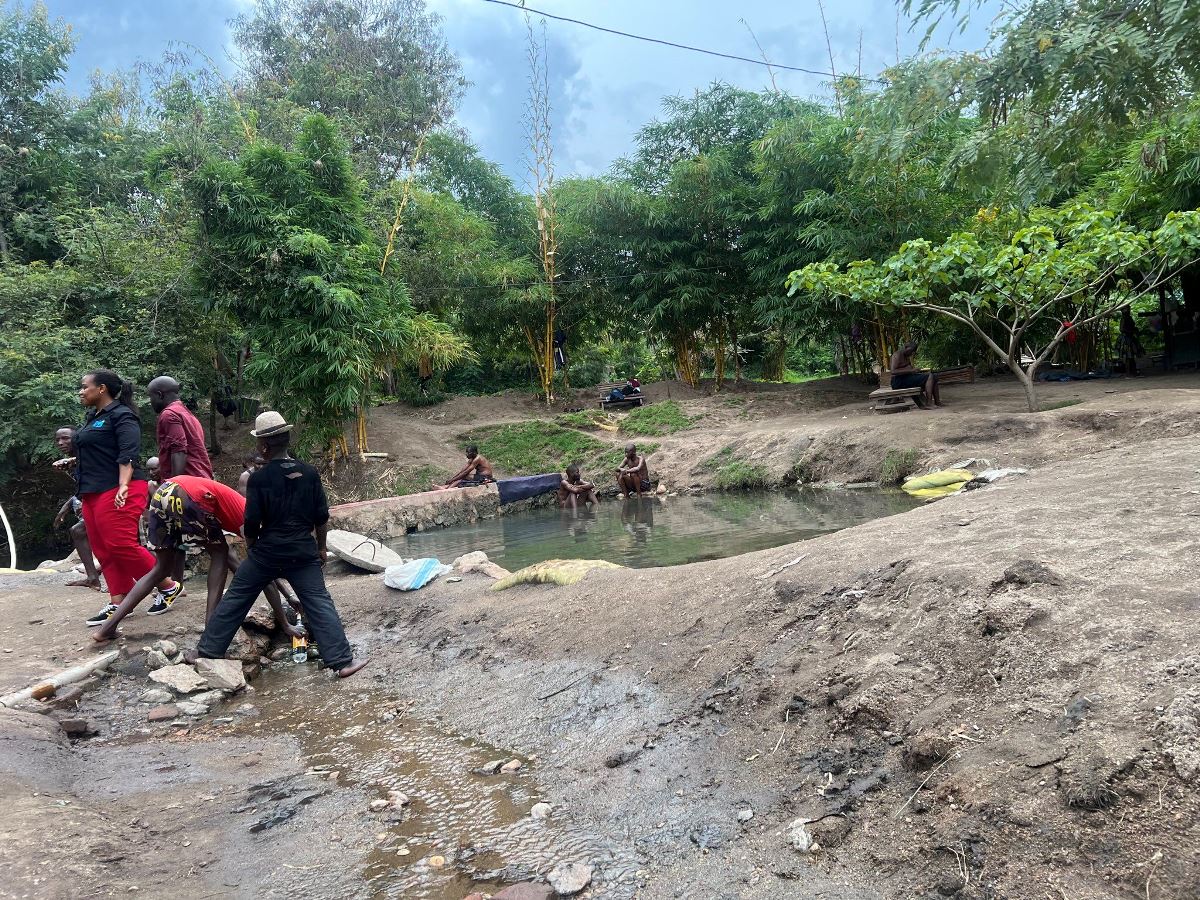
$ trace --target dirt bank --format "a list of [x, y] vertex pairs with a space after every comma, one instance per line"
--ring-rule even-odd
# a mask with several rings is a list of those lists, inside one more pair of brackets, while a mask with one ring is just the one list
[[[597, 867], [591, 896], [750, 897], [1186, 898], [1199, 893], [1200, 662], [1193, 538], [1200, 502], [1194, 439], [1200, 404], [1176, 382], [1165, 389], [1113, 395], [1095, 386], [1087, 403], [1035, 415], [966, 410], [812, 421], [811, 449], [844, 445], [919, 449], [921, 463], [956, 453], [1037, 466], [1031, 475], [802, 544], [679, 568], [595, 573], [575, 587], [523, 587], [494, 595], [481, 575], [399, 596], [368, 576], [339, 576], [332, 588], [355, 639], [374, 661], [365, 675], [346, 683], [295, 675], [297, 707], [335, 703], [344, 723], [324, 749], [350, 759], [336, 783], [316, 772], [308, 726], [236, 714], [238, 704], [271, 710], [266, 687], [184, 727], [146, 723], [144, 647], [159, 637], [190, 641], [198, 607], [190, 602], [166, 617], [127, 619], [122, 663], [68, 714], [90, 718], [100, 735], [68, 746], [52, 721], [69, 713], [0, 713], [5, 890], [14, 896], [144, 895], [241, 896], [306, 888], [322, 896], [388, 895], [379, 867], [421, 876], [404, 896], [462, 897], [464, 881], [437, 881], [428, 850], [380, 857], [394, 839], [367, 807], [389, 765], [403, 766], [396, 710], [415, 728], [437, 730], [472, 758], [423, 777], [450, 785], [481, 818], [493, 815], [492, 789], [513, 816], [481, 832], [463, 820], [444, 827], [446, 868], [482, 878], [484, 887], [544, 874], [555, 861], [587, 859]], [[14, 688], [93, 653], [80, 623], [97, 599], [28, 577], [0, 582], [2, 689]], [[525, 760], [520, 778], [502, 782], [469, 773], [487, 751]], [[787, 830], [799, 818], [819, 851], [795, 850]], [[352, 745], [362, 733], [378, 733], [379, 756], [355, 757]], [[248, 827], [280, 807], [293, 813], [276, 826], [253, 834]], [[529, 825], [533, 800], [552, 804], [546, 825]], [[439, 807], [431, 802], [408, 813], [413, 827]], [[778, 415], [749, 426], [779, 433]]]

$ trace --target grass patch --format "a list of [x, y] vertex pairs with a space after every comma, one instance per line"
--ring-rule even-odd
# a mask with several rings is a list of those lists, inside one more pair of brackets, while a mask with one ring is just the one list
[[619, 428], [624, 434], [640, 436], [663, 436], [690, 427], [695, 420], [687, 415], [676, 401], [668, 400], [632, 409], [622, 420]]
[[746, 490], [764, 488], [769, 484], [770, 478], [769, 473], [764, 466], [741, 459], [735, 456], [731, 448], [726, 447], [705, 461], [700, 468], [714, 473], [714, 486], [719, 490], [725, 491]]
[[584, 411], [563, 413], [556, 416], [554, 420], [557, 423], [566, 427], [588, 430], [593, 430], [598, 427], [594, 412]]
[[400, 467], [392, 483], [392, 491], [395, 496], [402, 496], [431, 490], [431, 483], [443, 483], [451, 474], [435, 466], [428, 465]]
[[[551, 473], [561, 471], [570, 463], [580, 464], [585, 478], [602, 483], [624, 460], [624, 444], [613, 445], [572, 428], [565, 427], [557, 421], [532, 420], [523, 422], [498, 425], [458, 436], [461, 447], [476, 442], [481, 453], [491, 461], [501, 475], [510, 476]], [[649, 457], [660, 449], [658, 443], [637, 441], [639, 453]]]
[[911, 475], [915, 470], [918, 454], [918, 450], [910, 448], [905, 450], [889, 449], [886, 453], [880, 467], [879, 481], [883, 484], [893, 484], [901, 482]]

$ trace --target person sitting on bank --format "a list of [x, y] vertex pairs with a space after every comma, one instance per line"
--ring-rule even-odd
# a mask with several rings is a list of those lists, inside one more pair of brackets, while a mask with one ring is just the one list
[[184, 653], [186, 662], [192, 663], [198, 658], [222, 658], [259, 594], [275, 579], [285, 578], [299, 596], [307, 629], [319, 644], [324, 665], [346, 679], [364, 668], [366, 661], [356, 661], [335, 606], [325, 584], [322, 569], [327, 559], [328, 504], [318, 471], [313, 467], [289, 456], [291, 427], [277, 411], [260, 413], [250, 434], [258, 440], [257, 450], [268, 462], [249, 478], [243, 531], [249, 556], [240, 566], [208, 622], [195, 650]]
[[918, 349], [918, 340], [912, 339], [906, 343], [892, 355], [889, 366], [891, 374], [891, 388], [895, 390], [913, 388], [920, 388], [922, 392], [917, 404], [925, 409], [925, 402], [932, 406], [942, 406], [937, 378], [933, 371], [916, 369], [912, 361]]
[[495, 481], [491, 464], [484, 456], [479, 453], [477, 446], [472, 444], [465, 448], [467, 464], [443, 484], [432, 484], [432, 490], [445, 490], [454, 488], [484, 485]]
[[590, 503], [594, 505], [600, 502], [593, 483], [582, 480], [578, 465], [572, 464], [567, 466], [563, 478], [560, 482], [557, 493], [558, 502], [560, 507], [565, 508], [576, 509], [580, 503], [585, 504]]
[[650, 492], [653, 488], [649, 479], [648, 466], [645, 456], [639, 454], [634, 443], [628, 443], [625, 448], [625, 457], [623, 463], [617, 470], [619, 491], [629, 497], [641, 497], [643, 493]]
[[640, 382], [635, 376], [627, 379], [625, 383], [620, 389], [624, 397], [628, 398], [630, 397], [637, 396], [641, 394]]
[[[108, 620], [93, 635], [94, 641], [103, 642], [115, 638], [120, 621], [136, 608], [163, 575], [172, 572], [190, 544], [198, 544], [209, 554], [208, 593], [205, 620], [211, 617], [222, 596], [228, 571], [238, 569], [239, 563], [226, 542], [225, 533], [241, 533], [245, 512], [245, 500], [236, 491], [214, 480], [179, 474], [163, 482], [155, 491], [148, 509], [148, 542], [154, 549], [156, 560], [154, 568], [137, 582]], [[266, 586], [265, 592], [280, 627], [288, 636], [299, 637], [304, 633], [287, 621], [279, 594], [273, 586]], [[169, 611], [171, 604], [153, 608], [147, 614], [156, 615]]]

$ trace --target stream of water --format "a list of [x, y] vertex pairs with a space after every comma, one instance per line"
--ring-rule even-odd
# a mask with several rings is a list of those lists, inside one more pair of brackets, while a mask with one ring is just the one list
[[916, 507], [919, 503], [900, 491], [869, 489], [847, 490], [800, 489], [781, 493], [722, 493], [697, 496], [604, 501], [592, 510], [537, 509], [479, 521], [471, 525], [418, 532], [392, 539], [388, 544], [404, 557], [434, 557], [446, 562], [476, 549], [511, 571], [551, 558], [596, 558], [631, 567], [667, 566], [727, 557], [811, 538]]

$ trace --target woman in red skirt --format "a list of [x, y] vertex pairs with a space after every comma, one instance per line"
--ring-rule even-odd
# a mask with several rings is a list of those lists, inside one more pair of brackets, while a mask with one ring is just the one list
[[[141, 448], [141, 423], [131, 404], [133, 386], [109, 370], [97, 370], [82, 376], [79, 395], [82, 405], [89, 409], [85, 423], [76, 436], [76, 474], [86, 530], [94, 552], [101, 565], [110, 595], [110, 602], [98, 613], [87, 620], [88, 626], [98, 626], [106, 622], [134, 584], [154, 566], [155, 558], [138, 541], [138, 524], [148, 501], [148, 487], [145, 474], [138, 465]], [[167, 609], [182, 590], [182, 585], [169, 579], [161, 585], [154, 606]]]

